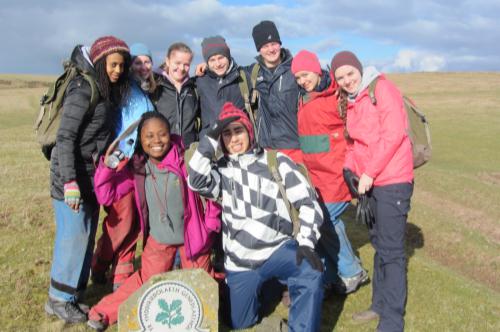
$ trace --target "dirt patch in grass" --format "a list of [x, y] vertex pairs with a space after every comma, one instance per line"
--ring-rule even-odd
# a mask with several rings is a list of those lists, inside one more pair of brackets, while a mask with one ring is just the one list
[[[437, 209], [447, 215], [448, 219], [457, 224], [456, 230], [452, 229], [440, 230], [430, 225], [425, 232], [425, 254], [440, 263], [496, 291], [500, 291], [500, 282], [498, 275], [500, 264], [500, 259], [498, 252], [500, 241], [500, 228], [497, 221], [482, 210], [462, 205], [447, 199], [441, 195], [420, 189], [415, 196], [420, 205], [428, 206], [433, 209]], [[469, 243], [471, 234], [477, 234], [487, 241], [484, 247], [477, 247]]]
[[480, 181], [490, 184], [500, 185], [500, 172], [481, 172], [478, 177]]
[[420, 189], [417, 194], [419, 201], [428, 206], [434, 206], [438, 205], [440, 210], [446, 211], [458, 222], [469, 228], [477, 231], [489, 241], [492, 243], [500, 244], [500, 227], [498, 227], [498, 221], [487, 215], [484, 211], [466, 206], [460, 204], [446, 199], [446, 198], [430, 192]]

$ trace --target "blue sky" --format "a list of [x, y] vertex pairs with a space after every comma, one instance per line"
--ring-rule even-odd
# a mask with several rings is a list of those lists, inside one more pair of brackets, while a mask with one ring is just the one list
[[176, 41], [185, 41], [195, 52], [195, 64], [201, 61], [201, 43], [203, 37], [220, 34], [225, 37], [237, 62], [244, 65], [251, 63], [256, 53], [251, 35], [252, 27], [262, 20], [273, 20], [278, 27], [284, 47], [289, 48], [294, 55], [301, 49], [307, 49], [318, 54], [325, 66], [336, 52], [346, 49], [356, 52], [365, 65], [374, 65], [384, 72], [447, 71], [500, 71], [500, 19], [500, 0], [453, 1], [423, 0], [374, 0], [360, 1], [344, 0], [246, 1], [189, 0], [181, 1], [155, 0], [74, 1], [54, 0], [3, 0], [0, 21], [2, 51], [0, 55], [0, 73], [54, 74], [61, 71], [61, 64], [76, 44], [90, 44], [98, 37], [111, 34], [123, 39], [128, 43], [144, 42], [153, 50], [155, 64], [160, 64], [169, 45]]

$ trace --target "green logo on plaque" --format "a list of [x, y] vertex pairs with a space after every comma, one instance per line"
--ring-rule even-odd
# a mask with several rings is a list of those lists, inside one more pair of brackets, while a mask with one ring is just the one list
[[182, 300], [173, 300], [170, 306], [164, 299], [158, 300], [158, 304], [162, 311], [159, 312], [156, 317], [156, 322], [159, 322], [164, 325], [168, 325], [169, 328], [180, 324], [184, 321], [184, 317], [182, 314]]

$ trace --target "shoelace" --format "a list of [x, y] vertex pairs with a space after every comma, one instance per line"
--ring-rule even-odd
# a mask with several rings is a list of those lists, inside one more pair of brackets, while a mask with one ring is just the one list
[[79, 313], [84, 314], [84, 313], [76, 303], [71, 302], [67, 302], [65, 306], [65, 310], [72, 313]]

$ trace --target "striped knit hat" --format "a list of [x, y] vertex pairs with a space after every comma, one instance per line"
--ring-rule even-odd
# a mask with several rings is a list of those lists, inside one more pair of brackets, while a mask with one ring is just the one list
[[231, 102], [226, 102], [223, 106], [220, 114], [219, 115], [219, 121], [233, 116], [239, 116], [240, 118], [234, 122], [240, 122], [246, 129], [249, 135], [250, 143], [251, 145], [254, 140], [254, 133], [253, 126], [249, 119], [247, 114], [238, 108]]
[[202, 47], [202, 53], [205, 60], [207, 63], [211, 56], [218, 54], [222, 55], [229, 59], [231, 59], [230, 50], [225, 40], [222, 36], [218, 35], [216, 36], [204, 38], [201, 45]]
[[112, 53], [120, 52], [121, 51], [129, 53], [129, 48], [125, 42], [113, 36], [105, 36], [97, 39], [92, 45], [90, 51], [90, 58], [93, 64], [95, 64], [102, 58]]

